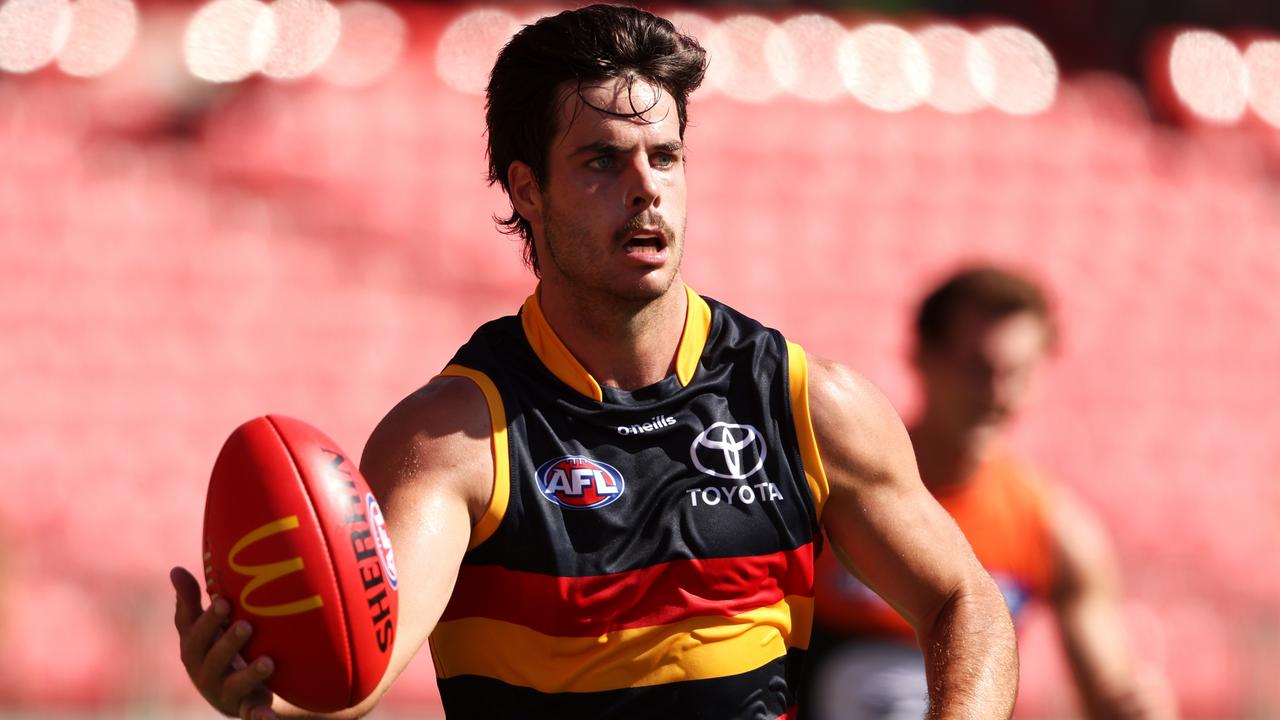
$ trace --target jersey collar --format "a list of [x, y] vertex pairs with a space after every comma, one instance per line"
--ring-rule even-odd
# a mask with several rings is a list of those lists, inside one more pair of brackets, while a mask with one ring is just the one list
[[[603, 401], [603, 393], [599, 384], [572, 354], [545, 320], [536, 291], [524, 301], [521, 312], [521, 323], [528, 342], [539, 359], [556, 377], [579, 393], [597, 401]], [[711, 315], [710, 306], [686, 284], [685, 288], [688, 299], [685, 323], [676, 354], [675, 365], [676, 374], [682, 386], [687, 386], [693, 379], [710, 331]]]

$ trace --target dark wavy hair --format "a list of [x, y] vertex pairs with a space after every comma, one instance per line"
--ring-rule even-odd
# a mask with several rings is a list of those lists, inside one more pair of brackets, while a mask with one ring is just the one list
[[[632, 83], [639, 79], [657, 86], [672, 96], [677, 109], [681, 139], [687, 126], [687, 98], [701, 83], [707, 66], [706, 53], [695, 39], [678, 31], [670, 21], [634, 7], [597, 4], [543, 18], [517, 32], [497, 56], [487, 89], [486, 119], [489, 184], [499, 183], [511, 198], [507, 173], [512, 161], [528, 163], [539, 186], [545, 187], [548, 174], [548, 153], [553, 140], [559, 132], [559, 114], [562, 104], [572, 96], [582, 97], [582, 90], [607, 80], [623, 78]], [[523, 238], [525, 263], [538, 275], [539, 267], [531, 226], [513, 207], [510, 217], [494, 217], [503, 233]], [[623, 117], [639, 117], [652, 107], [632, 107], [634, 112]]]
[[916, 338], [921, 348], [934, 349], [942, 347], [949, 339], [953, 315], [960, 308], [972, 308], [989, 317], [1002, 318], [1023, 312], [1030, 312], [1044, 323], [1047, 333], [1047, 345], [1051, 350], [1057, 343], [1057, 326], [1047, 294], [1035, 280], [1008, 269], [992, 266], [975, 266], [956, 272], [931, 291], [920, 304], [915, 323]]

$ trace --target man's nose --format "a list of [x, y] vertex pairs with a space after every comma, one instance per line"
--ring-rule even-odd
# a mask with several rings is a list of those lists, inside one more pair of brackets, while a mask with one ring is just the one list
[[631, 172], [631, 181], [628, 186], [628, 194], [627, 203], [631, 209], [638, 211], [646, 209], [651, 206], [659, 206], [661, 202], [661, 191], [656, 172], [648, 163], [648, 158], [643, 155], [634, 160]]

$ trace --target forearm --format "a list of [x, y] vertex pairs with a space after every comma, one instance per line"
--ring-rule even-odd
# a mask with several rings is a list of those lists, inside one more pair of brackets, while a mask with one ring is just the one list
[[288, 703], [277, 696], [273, 700], [271, 710], [282, 720], [353, 720], [364, 716], [368, 711], [363, 708], [353, 708], [333, 713], [318, 713], [305, 710]]
[[1017, 688], [1018, 663], [1016, 642], [1010, 615], [998, 591], [988, 578], [977, 589], [957, 591], [941, 609], [927, 631], [920, 633], [920, 642], [925, 656], [930, 698], [929, 720], [992, 720], [1011, 717]]
[[1077, 599], [1073, 602], [1060, 602], [1056, 607], [1064, 650], [1087, 716], [1091, 720], [1160, 720], [1176, 716], [1175, 704], [1171, 692], [1157, 674], [1139, 672], [1122, 620], [1115, 602], [1087, 602]]

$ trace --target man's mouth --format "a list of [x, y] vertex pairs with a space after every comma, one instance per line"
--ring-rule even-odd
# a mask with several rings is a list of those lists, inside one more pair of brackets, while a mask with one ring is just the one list
[[635, 234], [628, 238], [624, 245], [625, 250], [630, 253], [632, 252], [643, 253], [656, 253], [664, 249], [667, 245], [666, 239], [661, 234], [640, 232]]

